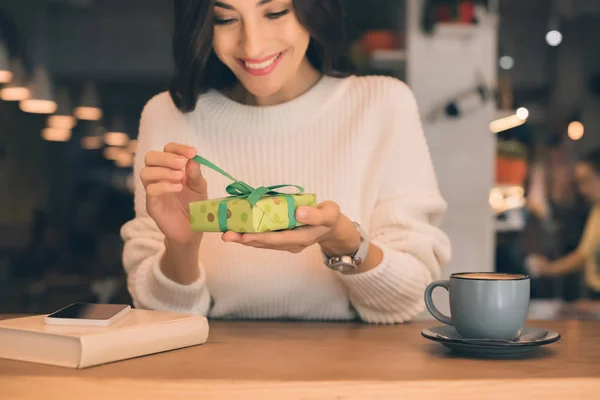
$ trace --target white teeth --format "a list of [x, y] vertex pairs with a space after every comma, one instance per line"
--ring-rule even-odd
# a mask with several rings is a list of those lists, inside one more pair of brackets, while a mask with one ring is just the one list
[[248, 68], [253, 69], [263, 69], [268, 67], [274, 63], [277, 59], [279, 56], [279, 54], [268, 60], [267, 61], [260, 63], [253, 63], [245, 62], [244, 60], [244, 63]]

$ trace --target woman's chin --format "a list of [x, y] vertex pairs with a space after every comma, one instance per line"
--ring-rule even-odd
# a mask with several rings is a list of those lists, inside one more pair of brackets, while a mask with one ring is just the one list
[[256, 98], [258, 103], [260, 104], [262, 99], [267, 99], [271, 98], [281, 91], [281, 85], [275, 84], [271, 84], [263, 83], [255, 85], [249, 84], [244, 83], [244, 86], [249, 93]]

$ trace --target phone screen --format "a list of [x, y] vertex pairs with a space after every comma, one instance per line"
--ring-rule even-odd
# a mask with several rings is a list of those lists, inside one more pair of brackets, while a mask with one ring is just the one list
[[111, 318], [116, 314], [128, 307], [127, 305], [117, 304], [104, 304], [82, 303], [74, 303], [49, 315], [48, 318], [75, 319], [106, 320]]

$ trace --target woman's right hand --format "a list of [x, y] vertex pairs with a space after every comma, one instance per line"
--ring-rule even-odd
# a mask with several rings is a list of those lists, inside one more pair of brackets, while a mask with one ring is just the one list
[[176, 143], [170, 143], [165, 146], [163, 151], [150, 151], [145, 156], [145, 166], [141, 169], [140, 177], [146, 191], [146, 209], [148, 213], [154, 220], [167, 239], [175, 244], [184, 246], [200, 244], [201, 234], [190, 230], [189, 203], [208, 199], [207, 183], [201, 172], [200, 165], [192, 159], [197, 153], [196, 148]]

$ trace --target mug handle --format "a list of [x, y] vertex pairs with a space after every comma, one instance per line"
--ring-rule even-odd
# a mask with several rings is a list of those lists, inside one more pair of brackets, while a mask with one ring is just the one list
[[447, 280], [438, 280], [440, 281], [435, 281], [429, 284], [425, 292], [425, 303], [428, 310], [432, 315], [435, 318], [439, 321], [445, 324], [453, 326], [451, 318], [443, 314], [437, 309], [433, 303], [432, 296], [433, 290], [437, 287], [442, 287], [449, 291], [449, 286], [450, 282]]

